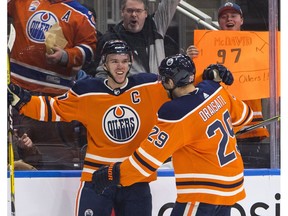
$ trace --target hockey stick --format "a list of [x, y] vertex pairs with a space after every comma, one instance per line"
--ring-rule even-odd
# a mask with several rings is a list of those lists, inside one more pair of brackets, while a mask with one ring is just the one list
[[[8, 126], [9, 124], [8, 133], [8, 143], [9, 161], [10, 180], [10, 184], [11, 206], [11, 215], [15, 216], [15, 195], [14, 174], [14, 154], [12, 142], [13, 130], [12, 113], [12, 109], [11, 105], [9, 105], [8, 110]], [[9, 58], [9, 54], [7, 54], [7, 73], [11, 72], [10, 71], [10, 65]], [[7, 82], [9, 85], [10, 81], [10, 77], [8, 74], [7, 78]]]
[[[11, 207], [11, 216], [15, 216], [16, 215], [15, 210], [15, 184], [14, 167], [15, 169], [14, 162], [14, 153], [12, 141], [13, 131], [12, 109], [11, 103], [10, 105], [8, 101], [8, 126], [9, 124], [8, 133], [8, 143], [9, 161], [10, 181], [10, 187]], [[10, 83], [10, 52], [12, 49], [16, 37], [15, 30], [12, 24], [10, 26], [10, 31], [8, 44], [7, 55], [7, 85], [11, 84]]]
[[263, 126], [268, 125], [274, 122], [279, 121], [280, 121], [280, 116], [276, 116], [271, 118], [270, 118], [259, 123], [246, 128], [242, 130], [237, 132], [236, 135], [236, 136], [242, 134], [246, 133], [253, 130]]

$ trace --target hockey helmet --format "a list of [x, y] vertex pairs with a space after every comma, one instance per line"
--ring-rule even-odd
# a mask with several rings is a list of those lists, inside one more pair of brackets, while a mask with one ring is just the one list
[[105, 43], [101, 52], [102, 60], [103, 64], [106, 61], [107, 55], [112, 54], [128, 54], [130, 58], [130, 62], [132, 62], [132, 51], [131, 49], [125, 41], [121, 40], [110, 40]]
[[159, 69], [159, 73], [161, 77], [162, 82], [167, 82], [167, 79], [172, 79], [172, 82], [173, 80], [175, 86], [180, 87], [194, 82], [194, 76], [191, 75], [195, 75], [196, 71], [194, 62], [191, 60], [189, 56], [182, 54], [176, 54], [176, 55], [168, 57], [162, 60], [162, 61], [158, 69]]

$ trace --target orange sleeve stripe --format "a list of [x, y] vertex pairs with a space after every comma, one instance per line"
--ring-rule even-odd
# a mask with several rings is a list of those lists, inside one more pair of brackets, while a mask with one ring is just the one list
[[133, 154], [134, 157], [141, 165], [142, 166], [148, 169], [149, 171], [154, 172], [155, 172], [157, 168], [152, 167], [152, 166], [143, 159], [141, 158], [139, 154], [137, 154], [136, 150]]
[[242, 102], [243, 106], [244, 104], [244, 109], [243, 113], [241, 117], [238, 121], [232, 123], [233, 126], [236, 127], [247, 124], [248, 123], [252, 120], [253, 116], [253, 113], [250, 107], [246, 104]]

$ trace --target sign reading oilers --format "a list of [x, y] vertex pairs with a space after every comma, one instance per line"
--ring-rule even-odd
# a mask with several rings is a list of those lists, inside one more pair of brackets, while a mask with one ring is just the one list
[[45, 39], [45, 37], [44, 33], [49, 30], [52, 26], [53, 25], [58, 22], [56, 15], [48, 11], [42, 10], [40, 11], [38, 11], [32, 15], [29, 19], [27, 23], [26, 30], [28, 36], [30, 40], [36, 43], [44, 43]]
[[134, 109], [129, 106], [121, 104], [118, 104], [108, 109], [103, 118], [102, 123], [105, 134], [112, 142], [120, 144], [124, 144], [132, 140], [136, 135], [137, 134], [140, 127], [140, 119], [137, 113]]

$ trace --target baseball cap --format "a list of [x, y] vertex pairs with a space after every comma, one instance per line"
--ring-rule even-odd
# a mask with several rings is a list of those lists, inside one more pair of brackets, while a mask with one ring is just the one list
[[242, 16], [243, 16], [243, 14], [240, 6], [235, 3], [227, 2], [219, 8], [218, 13], [218, 19], [224, 11], [229, 10], [233, 10], [238, 13]]

